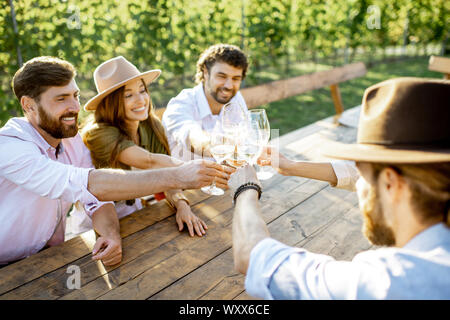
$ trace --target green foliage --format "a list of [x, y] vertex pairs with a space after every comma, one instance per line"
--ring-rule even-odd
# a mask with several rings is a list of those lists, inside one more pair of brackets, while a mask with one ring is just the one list
[[[62, 0], [13, 0], [18, 33], [14, 32], [11, 8], [8, 1], [2, 1], [0, 12], [0, 127], [12, 116], [21, 115], [21, 109], [11, 90], [11, 79], [19, 67], [18, 54], [19, 47], [24, 62], [39, 55], [58, 56], [74, 64], [78, 72], [77, 82], [82, 92], [81, 103], [85, 102], [96, 93], [91, 74], [101, 62], [121, 54], [131, 61], [142, 71], [157, 68], [164, 71], [156, 84], [152, 84], [152, 98], [157, 106], [162, 106], [182, 89], [193, 84], [196, 61], [203, 50], [214, 43], [223, 42], [239, 45], [250, 56], [251, 68], [245, 85], [254, 85], [264, 80], [267, 67], [275, 68], [279, 77], [286, 77], [296, 72], [293, 63], [298, 61], [322, 59], [345, 52], [352, 48], [367, 48], [372, 56], [381, 48], [412, 43], [419, 44], [442, 44], [448, 35], [448, 0], [400, 0], [396, 1], [380, 0], [193, 0], [86, 0], [82, 1]], [[380, 9], [380, 28], [370, 29], [366, 21], [374, 17], [367, 10], [373, 5]], [[331, 64], [347, 63], [354, 59], [356, 50], [343, 61], [336, 61]]]

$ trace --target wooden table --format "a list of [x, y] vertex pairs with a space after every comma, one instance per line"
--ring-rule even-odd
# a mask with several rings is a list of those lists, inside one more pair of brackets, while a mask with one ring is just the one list
[[[206, 236], [190, 238], [186, 231], [179, 233], [173, 213], [165, 203], [161, 202], [134, 213], [121, 220], [121, 232], [123, 239], [123, 261], [119, 266], [104, 267], [102, 263], [90, 259], [95, 239], [94, 231], [87, 232], [66, 242], [62, 245], [44, 250], [35, 255], [0, 269], [0, 299], [7, 299], [226, 299], [252, 299], [244, 290], [244, 276], [234, 271], [232, 255], [232, 236], [231, 229], [233, 209], [229, 190], [222, 196], [209, 196], [197, 190], [187, 192], [195, 213], [205, 220], [209, 228]], [[357, 253], [372, 247], [361, 233], [362, 219], [358, 210], [356, 194], [330, 187], [327, 183], [295, 177], [285, 177], [277, 174], [269, 180], [263, 181], [263, 193], [261, 205], [264, 218], [273, 237], [290, 245], [303, 247], [314, 252], [330, 255], [338, 259], [349, 260]], [[320, 159], [319, 150], [323, 138], [347, 142], [355, 141], [358, 107], [345, 112], [340, 121], [348, 126], [334, 124], [333, 117], [320, 121], [276, 139], [285, 155], [299, 159]], [[80, 268], [80, 289], [73, 289], [74, 270], [73, 265]]]

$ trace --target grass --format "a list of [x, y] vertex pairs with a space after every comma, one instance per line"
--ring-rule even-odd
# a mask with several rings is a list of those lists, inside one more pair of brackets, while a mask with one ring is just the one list
[[[271, 128], [280, 130], [280, 135], [284, 134], [335, 114], [335, 111], [329, 88], [324, 88], [261, 106], [266, 110], [271, 124]], [[428, 70], [428, 57], [421, 58], [411, 58], [406, 60], [388, 63], [379, 64], [369, 69], [365, 76], [339, 84], [344, 108], [348, 109], [361, 104], [363, 93], [366, 88], [381, 81], [397, 77], [414, 76], [412, 77], [443, 78], [443, 74]], [[316, 70], [322, 70], [327, 68], [323, 67]]]

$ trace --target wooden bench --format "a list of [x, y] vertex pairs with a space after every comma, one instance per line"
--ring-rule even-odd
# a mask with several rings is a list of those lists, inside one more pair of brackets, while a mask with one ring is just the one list
[[[344, 109], [338, 84], [352, 79], [364, 76], [367, 72], [365, 63], [359, 62], [328, 70], [281, 80], [275, 81], [252, 87], [240, 89], [249, 109], [304, 93], [309, 91], [330, 86], [331, 93], [337, 116], [341, 115]], [[160, 108], [155, 110], [158, 117], [162, 118], [165, 108]]]
[[450, 58], [441, 57], [437, 56], [431, 56], [429, 60], [429, 70], [434, 71], [440, 72], [444, 74], [444, 79], [450, 80]]

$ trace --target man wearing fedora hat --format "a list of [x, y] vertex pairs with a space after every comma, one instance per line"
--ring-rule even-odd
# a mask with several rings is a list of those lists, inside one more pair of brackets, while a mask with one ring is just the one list
[[91, 216], [94, 228], [100, 236], [93, 249], [93, 259], [102, 260], [105, 265], [113, 265], [121, 261], [122, 253], [117, 214], [113, 205], [106, 201], [126, 200], [145, 196], [171, 189], [184, 189], [199, 188], [210, 184], [218, 176], [226, 180], [228, 176], [220, 165], [213, 162], [200, 160], [183, 163], [173, 167], [135, 172], [115, 169], [94, 169], [89, 152], [78, 133], [77, 118], [80, 109], [79, 90], [75, 81], [76, 70], [69, 62], [51, 57], [37, 57], [25, 63], [16, 73], [13, 79], [13, 89], [24, 111], [25, 117], [10, 119], [0, 130], [0, 244], [0, 266], [29, 256], [49, 246], [57, 245], [64, 242], [66, 215], [75, 202], [75, 211], [82, 204], [86, 213]]
[[164, 113], [162, 119], [163, 124], [166, 129], [169, 143], [172, 154], [178, 158], [187, 159], [195, 158], [195, 155], [210, 157], [209, 148], [209, 136], [221, 119], [221, 111], [224, 105], [229, 102], [237, 102], [244, 110], [248, 110], [245, 101], [239, 90], [241, 83], [245, 78], [248, 67], [247, 57], [237, 46], [226, 44], [215, 44], [206, 49], [197, 60], [196, 87], [182, 90], [178, 95], [170, 100]]
[[324, 154], [330, 157], [355, 161], [360, 175], [356, 185], [360, 209], [364, 219], [363, 232], [372, 244], [390, 247], [358, 253], [351, 261], [337, 261], [332, 257], [285, 245], [271, 238], [259, 210], [258, 201], [261, 191], [254, 169], [248, 166], [238, 169], [229, 180], [230, 187], [234, 192], [235, 210], [233, 220], [233, 251], [236, 270], [246, 274], [245, 287], [250, 295], [268, 299], [450, 299], [450, 115], [450, 81], [414, 78], [399, 78], [382, 82], [367, 89], [364, 94], [356, 144], [331, 143], [325, 147]]

